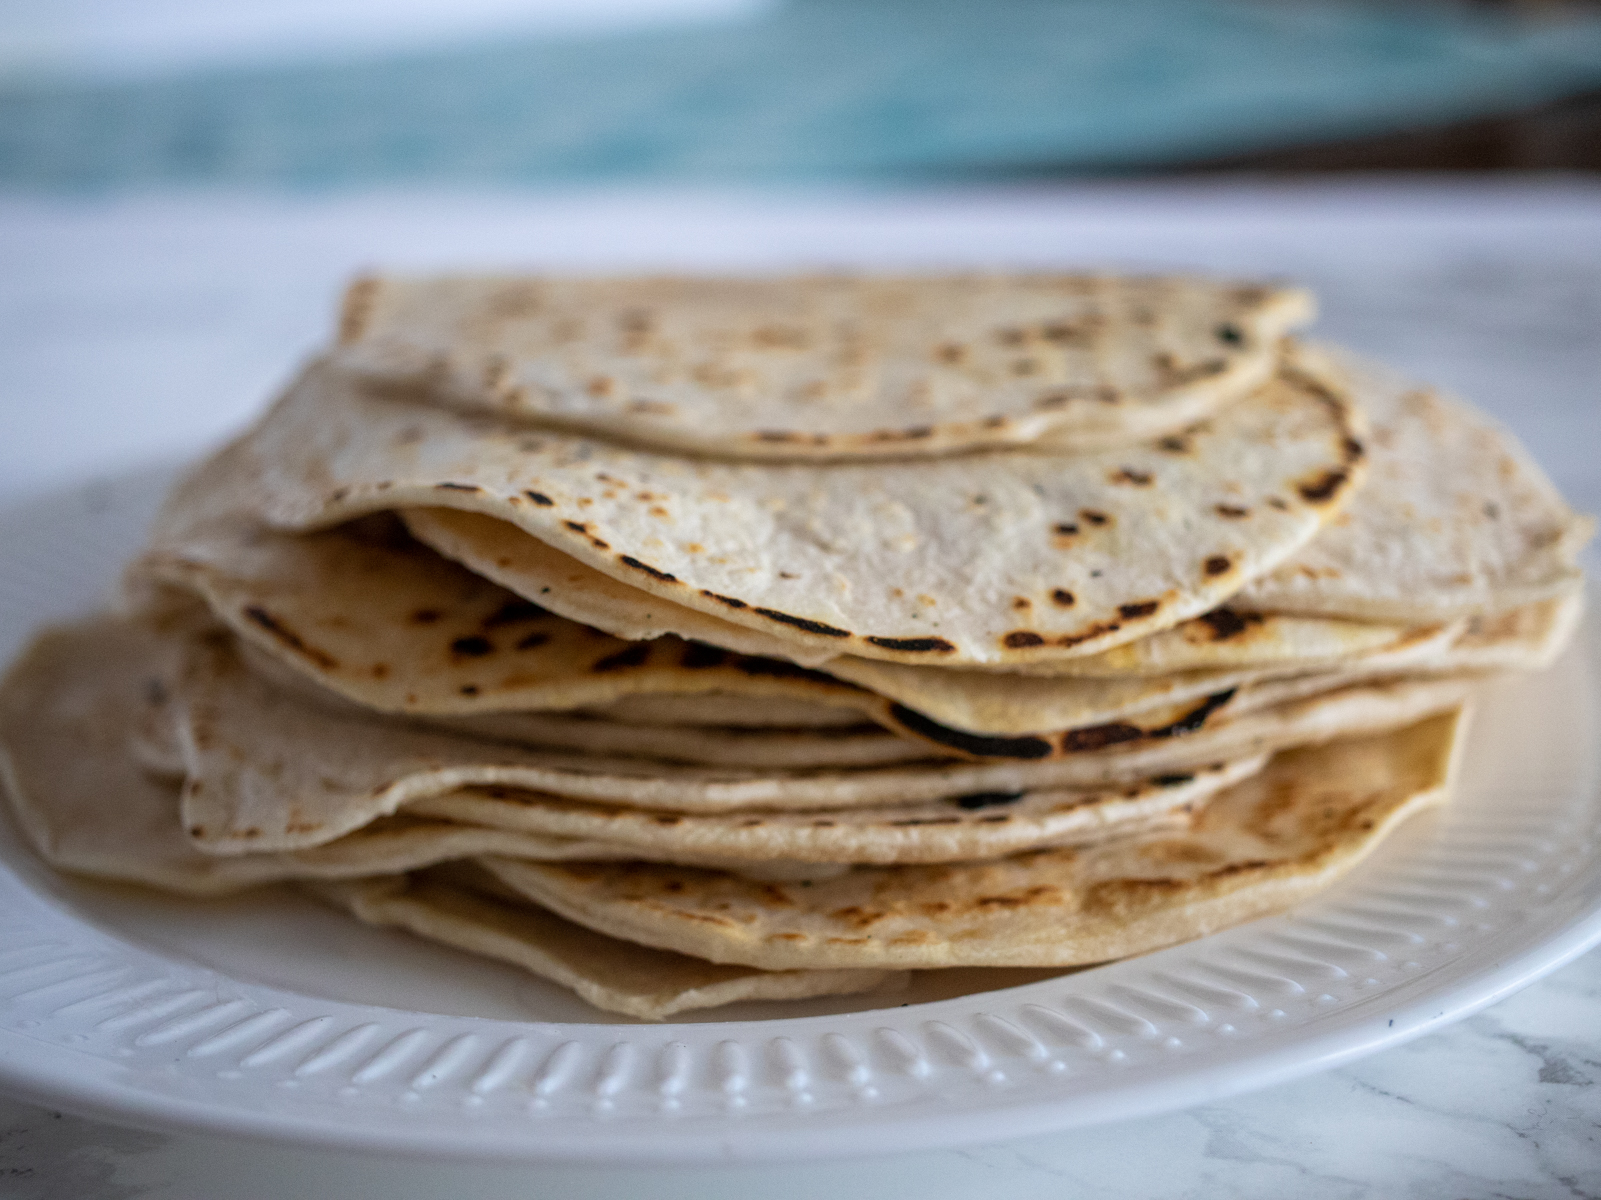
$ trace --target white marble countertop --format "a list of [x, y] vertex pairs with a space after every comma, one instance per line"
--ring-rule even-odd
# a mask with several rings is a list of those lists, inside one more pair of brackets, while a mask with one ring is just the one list
[[[1315, 286], [1325, 302], [1319, 331], [1470, 396], [1518, 432], [1578, 506], [1601, 510], [1601, 185], [1549, 183], [1104, 186], [994, 194], [883, 196], [368, 196], [294, 200], [212, 195], [67, 202], [0, 200], [0, 504], [214, 439], [241, 423], [325, 330], [338, 285], [359, 267], [519, 264], [570, 269], [691, 266], [1057, 264], [1206, 269], [1294, 276]], [[1601, 951], [1592, 951], [1541, 982], [1458, 1025], [1343, 1068], [1175, 1114], [1009, 1143], [852, 1162], [707, 1170], [480, 1167], [359, 1158], [194, 1135], [137, 1132], [0, 1100], [0, 1197], [111, 1200], [122, 1197], [195, 1198], [514, 1196], [612, 1197], [999, 1196], [1601, 1197]]]

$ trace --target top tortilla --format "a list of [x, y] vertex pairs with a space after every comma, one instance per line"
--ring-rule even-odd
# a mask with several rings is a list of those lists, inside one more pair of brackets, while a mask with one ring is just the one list
[[577, 279], [468, 277], [358, 280], [345, 295], [335, 359], [364, 380], [426, 394], [454, 406], [666, 449], [740, 458], [918, 457], [978, 447], [1049, 442], [1065, 450], [1099, 447], [1180, 430], [1265, 382], [1273, 370], [1281, 335], [1312, 318], [1313, 300], [1301, 290], [1182, 278], [966, 275], [945, 277], [659, 278]]
[[1342, 505], [1362, 473], [1356, 414], [1337, 394], [1302, 376], [1282, 376], [1184, 436], [1112, 451], [1078, 454], [988, 453], [925, 461], [838, 465], [714, 463], [648, 453], [363, 394], [327, 364], [313, 364], [247, 438], [239, 453], [255, 465], [238, 480], [257, 514], [279, 528], [306, 531], [381, 509], [442, 505], [494, 516], [635, 588], [773, 635], [798, 662], [844, 654], [920, 663], [1026, 662], [1094, 653], [1207, 611], [1306, 543]]

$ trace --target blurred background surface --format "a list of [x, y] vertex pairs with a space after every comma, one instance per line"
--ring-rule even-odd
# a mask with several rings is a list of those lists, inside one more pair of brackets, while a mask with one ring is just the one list
[[174, 184], [317, 189], [368, 185], [679, 184], [972, 181], [1193, 170], [1601, 168], [1601, 5], [1578, 0], [1514, 3], [1437, 0], [748, 0], [255, 0], [0, 0], [0, 187], [77, 192]]

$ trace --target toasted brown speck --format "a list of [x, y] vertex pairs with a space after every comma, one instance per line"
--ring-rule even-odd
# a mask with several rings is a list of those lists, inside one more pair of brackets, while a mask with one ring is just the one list
[[1329, 470], [1314, 479], [1297, 485], [1298, 492], [1308, 503], [1317, 504], [1327, 503], [1335, 497], [1347, 481], [1348, 473], [1344, 470]]
[[906, 652], [950, 652], [955, 650], [955, 646], [946, 639], [935, 637], [896, 638], [879, 636], [869, 636], [863, 639], [874, 645], [887, 649]]
[[623, 564], [641, 571], [662, 582], [678, 582], [676, 576], [656, 568], [628, 555], [622, 555], [619, 559]]
[[812, 633], [835, 638], [847, 638], [852, 635], [849, 631], [807, 618], [797, 616], [770, 608], [756, 607], [752, 611], [784, 624]]

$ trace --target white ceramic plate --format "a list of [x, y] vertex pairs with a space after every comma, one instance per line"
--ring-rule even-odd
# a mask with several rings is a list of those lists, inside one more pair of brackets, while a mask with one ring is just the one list
[[[321, 1145], [488, 1159], [632, 1162], [775, 1158], [900, 1150], [996, 1139], [1178, 1108], [1309, 1072], [1391, 1045], [1488, 1005], [1601, 941], [1601, 804], [1596, 743], [1598, 639], [1588, 635], [1553, 671], [1487, 688], [1477, 710], [1461, 791], [1450, 809], [1414, 820], [1341, 886], [1295, 912], [1134, 960], [1072, 974], [929, 972], [907, 993], [717, 1011], [714, 1019], [667, 1025], [615, 1023], [563, 992], [513, 970], [355, 923], [284, 892], [202, 903], [58, 877], [37, 863], [7, 825], [0, 849], [0, 1085], [38, 1101], [135, 1125], [207, 1129]], [[169, 475], [149, 470], [0, 514], [0, 657], [9, 658], [40, 621], [94, 608], [140, 536]]]

